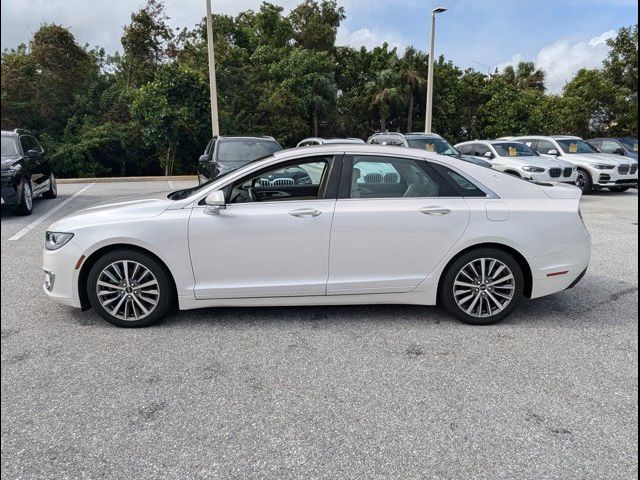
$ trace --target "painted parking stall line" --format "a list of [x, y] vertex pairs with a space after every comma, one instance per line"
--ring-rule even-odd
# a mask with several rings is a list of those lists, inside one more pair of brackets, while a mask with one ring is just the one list
[[28, 233], [44, 221], [69, 203], [75, 198], [96, 184], [92, 183], [87, 185], [75, 193], [70, 197], [47, 212], [21, 230], [11, 237], [10, 236], [9, 241], [14, 241], [18, 240]]

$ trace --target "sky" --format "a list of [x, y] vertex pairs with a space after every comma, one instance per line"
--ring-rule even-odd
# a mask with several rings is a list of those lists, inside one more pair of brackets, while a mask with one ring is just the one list
[[[598, 67], [607, 53], [606, 39], [613, 37], [619, 28], [637, 23], [638, 9], [637, 0], [338, 0], [339, 5], [345, 7], [347, 16], [338, 33], [337, 44], [371, 48], [386, 42], [402, 50], [410, 44], [426, 52], [428, 48], [430, 10], [437, 6], [447, 7], [448, 11], [437, 16], [436, 55], [442, 54], [459, 67], [489, 71], [522, 61], [533, 61], [546, 72], [548, 91], [558, 93], [580, 68]], [[12, 48], [28, 40], [41, 23], [57, 23], [70, 28], [80, 43], [104, 47], [109, 54], [121, 49], [119, 39], [132, 11], [140, 7], [142, 0], [1, 0], [1, 49]], [[205, 0], [164, 0], [173, 27], [192, 27], [205, 16]], [[262, 0], [212, 0], [214, 13], [234, 14], [247, 9], [258, 9]], [[270, 0], [288, 11], [301, 0]]]

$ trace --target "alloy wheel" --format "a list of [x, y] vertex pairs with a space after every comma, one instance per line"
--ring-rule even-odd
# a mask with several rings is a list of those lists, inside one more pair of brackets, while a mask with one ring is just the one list
[[126, 321], [135, 321], [143, 319], [150, 315], [155, 309], [160, 298], [160, 289], [158, 281], [154, 274], [146, 267], [140, 263], [132, 260], [120, 260], [110, 264], [101, 271], [96, 282], [96, 293], [101, 306], [114, 317]]
[[585, 188], [587, 182], [586, 175], [584, 172], [579, 172], [577, 177], [576, 184], [580, 189], [584, 189], [584, 186]]
[[32, 193], [31, 186], [29, 182], [25, 181], [23, 185], [23, 192], [26, 209], [30, 211], [32, 209], [33, 203], [33, 198]]
[[495, 315], [507, 308], [514, 298], [516, 283], [513, 273], [506, 264], [494, 258], [478, 258], [466, 264], [456, 275], [453, 285], [453, 296], [458, 307], [468, 315], [478, 318], [487, 318]]

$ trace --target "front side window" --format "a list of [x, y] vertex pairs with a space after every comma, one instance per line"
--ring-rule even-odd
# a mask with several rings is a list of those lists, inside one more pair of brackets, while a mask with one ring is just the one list
[[390, 198], [403, 198], [457, 196], [457, 192], [434, 172], [427, 168], [426, 163], [410, 159], [390, 157], [360, 156], [355, 155], [353, 159], [351, 175], [350, 198], [367, 198], [371, 199]]
[[621, 149], [620, 145], [616, 142], [611, 140], [603, 140], [601, 145], [599, 147], [600, 151], [607, 153], [613, 154], [615, 152]]
[[549, 154], [549, 152], [553, 150], [557, 150], [557, 148], [554, 144], [553, 142], [546, 140], [538, 140], [537, 142], [537, 146], [536, 150], [541, 154]]
[[507, 143], [494, 143], [493, 146], [499, 156], [504, 157], [516, 157], [533, 156], [537, 156], [536, 152], [529, 147], [523, 143], [517, 142], [511, 142]]
[[618, 140], [625, 146], [626, 146], [627, 150], [637, 153], [639, 149], [638, 139], [633, 138], [629, 137], [625, 137]]
[[217, 160], [220, 164], [229, 165], [238, 168], [257, 159], [269, 156], [281, 149], [280, 145], [274, 141], [262, 139], [226, 139], [219, 141], [218, 145]]
[[326, 182], [329, 167], [332, 157], [315, 157], [302, 161], [290, 162], [255, 173], [236, 182], [229, 189], [229, 204], [273, 201], [313, 200], [322, 198], [323, 188]]
[[572, 154], [585, 154], [598, 153], [598, 150], [586, 142], [582, 140], [574, 139], [559, 139], [557, 141], [560, 146], [565, 153]]
[[487, 152], [492, 153], [489, 148], [488, 146], [482, 144], [474, 143], [469, 146], [470, 155], [476, 156], [483, 157]]
[[39, 151], [38, 146], [33, 138], [29, 136], [21, 136], [20, 139], [23, 151], [26, 154], [28, 151], [33, 150]]

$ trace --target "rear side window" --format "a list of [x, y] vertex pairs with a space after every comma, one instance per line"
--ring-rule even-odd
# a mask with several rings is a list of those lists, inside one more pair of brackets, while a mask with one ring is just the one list
[[449, 168], [439, 164], [433, 164], [433, 168], [443, 177], [445, 178], [455, 186], [461, 196], [468, 197], [485, 197], [488, 195], [468, 179]]
[[353, 158], [349, 181], [350, 182], [349, 197], [354, 198], [380, 199], [385, 198], [419, 198], [460, 196], [456, 190], [424, 162], [411, 159], [392, 157], [364, 156], [356, 155]]

